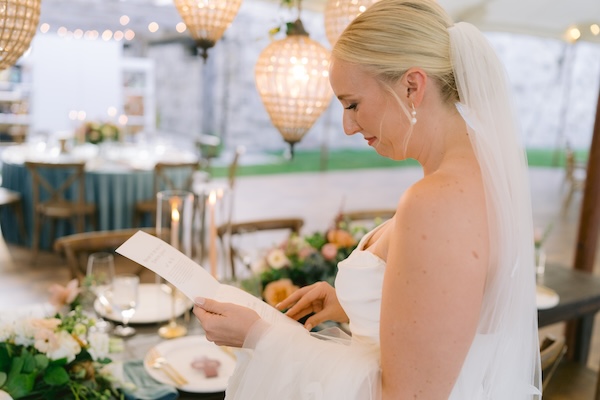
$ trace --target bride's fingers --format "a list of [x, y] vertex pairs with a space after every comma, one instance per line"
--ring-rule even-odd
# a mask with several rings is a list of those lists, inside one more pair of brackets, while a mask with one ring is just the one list
[[319, 311], [322, 309], [322, 301], [321, 294], [316, 291], [311, 291], [297, 301], [293, 306], [289, 308], [286, 314], [291, 317], [297, 319], [312, 312]]
[[311, 290], [312, 290], [311, 286], [306, 286], [299, 289], [294, 292], [281, 302], [276, 305], [275, 307], [280, 310], [283, 310], [293, 305], [307, 293]]
[[287, 316], [293, 319], [298, 320], [309, 314], [313, 312], [313, 307], [311, 306], [312, 307], [308, 307], [298, 310], [294, 310], [291, 309], [286, 312]]

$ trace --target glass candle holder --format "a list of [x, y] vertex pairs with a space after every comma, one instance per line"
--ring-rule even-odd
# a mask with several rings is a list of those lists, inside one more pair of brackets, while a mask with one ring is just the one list
[[[181, 190], [168, 190], [157, 193], [157, 207], [156, 230], [157, 236], [190, 258], [192, 257], [193, 241], [192, 243], [195, 202], [195, 197], [193, 193]], [[171, 317], [169, 322], [165, 325], [159, 328], [158, 332], [161, 337], [169, 339], [184, 336], [187, 332], [185, 326], [178, 324], [176, 320], [176, 303], [178, 295], [178, 291], [174, 286], [170, 285], [171, 295]], [[157, 276], [157, 284], [161, 284], [160, 280]]]
[[198, 261], [210, 272], [212, 276], [219, 280], [226, 280], [230, 277], [229, 264], [229, 253], [226, 249], [228, 245], [227, 225], [231, 223], [233, 208], [232, 210], [231, 192], [228, 186], [223, 184], [207, 183], [198, 186], [194, 189], [198, 197], [198, 238], [197, 242], [200, 247], [198, 250]]

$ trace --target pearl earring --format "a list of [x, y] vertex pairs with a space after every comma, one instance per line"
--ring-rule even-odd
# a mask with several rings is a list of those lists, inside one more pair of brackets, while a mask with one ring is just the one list
[[412, 107], [411, 116], [412, 116], [410, 121], [411, 125], [415, 125], [417, 121], [416, 115], [417, 113], [414, 106], [414, 102], [411, 106]]

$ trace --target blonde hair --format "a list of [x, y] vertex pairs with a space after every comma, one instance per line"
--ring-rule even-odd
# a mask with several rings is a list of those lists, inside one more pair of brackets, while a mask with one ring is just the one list
[[410, 67], [420, 67], [437, 83], [443, 100], [454, 104], [459, 100], [452, 66], [448, 28], [454, 24], [445, 11], [433, 0], [381, 0], [371, 6], [367, 10], [352, 21], [339, 38], [333, 48], [332, 55], [341, 60], [361, 66], [384, 82], [393, 82], [400, 78]]

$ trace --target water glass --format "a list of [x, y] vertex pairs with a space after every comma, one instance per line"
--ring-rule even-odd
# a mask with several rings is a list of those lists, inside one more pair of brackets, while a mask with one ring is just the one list
[[113, 334], [122, 337], [133, 336], [136, 332], [135, 328], [128, 325], [135, 312], [138, 302], [139, 285], [140, 281], [139, 276], [131, 274], [120, 274], [115, 276], [113, 281], [112, 290], [110, 296], [110, 304], [114, 312], [120, 313], [122, 324], [115, 327]]
[[[108, 252], [97, 252], [89, 255], [88, 259], [86, 275], [86, 280], [92, 293], [94, 294], [101, 307], [108, 312], [111, 308], [107, 298], [107, 294], [111, 289], [115, 273], [114, 258], [113, 254]], [[95, 329], [104, 332], [110, 330], [112, 324], [98, 316], [95, 325]]]

